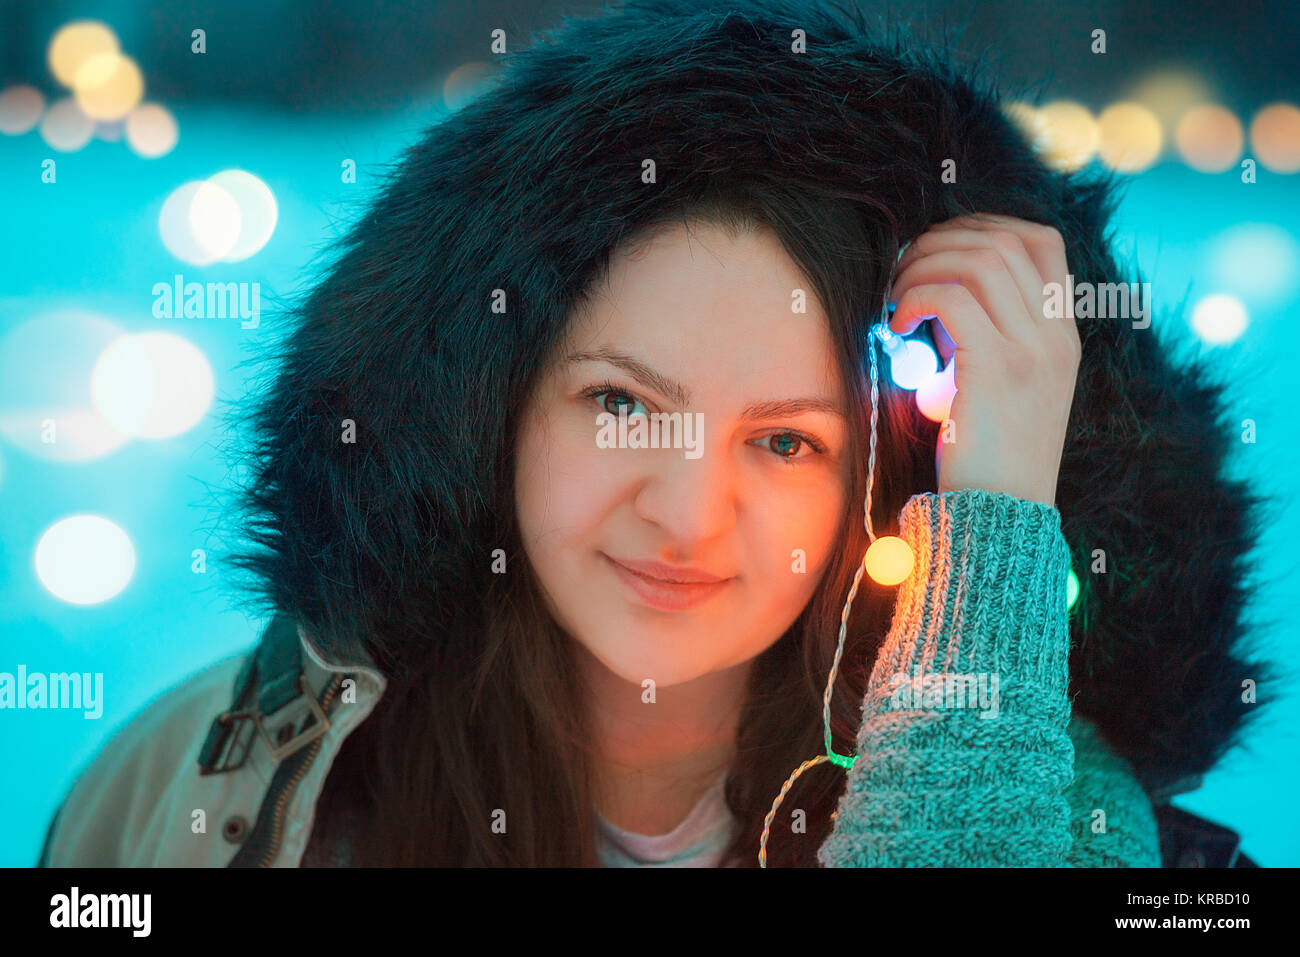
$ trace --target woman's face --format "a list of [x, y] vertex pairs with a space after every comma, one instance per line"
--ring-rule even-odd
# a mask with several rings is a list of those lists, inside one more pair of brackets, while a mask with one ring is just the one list
[[[622, 249], [612, 259], [609, 286], [572, 323], [566, 345], [540, 382], [523, 417], [516, 458], [516, 502], [525, 550], [558, 624], [610, 670], [629, 682], [673, 685], [746, 662], [773, 644], [800, 615], [820, 581], [845, 508], [850, 471], [847, 407], [824, 314], [807, 280], [770, 230], [732, 239], [712, 225], [676, 225], [662, 231], [634, 258]], [[654, 584], [619, 565], [658, 563], [657, 575], [676, 580], [717, 578], [720, 584]], [[657, 413], [679, 413], [656, 427]], [[639, 428], [658, 443], [636, 441]], [[806, 298], [806, 313], [791, 307]]]

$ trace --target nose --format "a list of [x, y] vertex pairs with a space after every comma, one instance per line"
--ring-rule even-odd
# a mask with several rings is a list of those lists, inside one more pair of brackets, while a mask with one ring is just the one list
[[708, 542], [729, 532], [735, 524], [737, 513], [737, 472], [725, 454], [704, 444], [701, 457], [689, 460], [678, 450], [653, 450], [653, 473], [637, 495], [636, 510], [639, 517], [664, 529], [665, 548], [672, 548], [677, 554], [665, 554], [665, 560], [689, 561], [692, 555], [699, 555]]

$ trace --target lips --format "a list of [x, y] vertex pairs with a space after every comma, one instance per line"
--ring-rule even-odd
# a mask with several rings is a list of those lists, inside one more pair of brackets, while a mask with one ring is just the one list
[[712, 584], [727, 580], [726, 576], [720, 576], [701, 570], [683, 566], [675, 567], [656, 562], [625, 559], [612, 559], [624, 567], [642, 576], [674, 584]]
[[[734, 579], [724, 578], [697, 570], [677, 569], [650, 562], [617, 561], [601, 553], [613, 572], [641, 602], [659, 610], [678, 611], [693, 607], [719, 594], [731, 585]], [[647, 574], [643, 569], [654, 569], [657, 573], [682, 578], [699, 579], [686, 582], [670, 582]]]

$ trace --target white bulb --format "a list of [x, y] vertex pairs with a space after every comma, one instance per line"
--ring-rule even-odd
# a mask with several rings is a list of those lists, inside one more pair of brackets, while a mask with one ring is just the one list
[[914, 390], [923, 384], [937, 372], [937, 361], [934, 351], [925, 343], [914, 340], [904, 341], [902, 348], [891, 354], [891, 377], [896, 385], [904, 389]]

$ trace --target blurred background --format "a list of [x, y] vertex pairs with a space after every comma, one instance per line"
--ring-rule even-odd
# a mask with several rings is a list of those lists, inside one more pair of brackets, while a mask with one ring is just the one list
[[[512, 49], [568, 14], [594, 13], [605, 4], [468, 0], [443, 3], [242, 1], [0, 2], [0, 636], [0, 671], [103, 673], [102, 710], [0, 710], [0, 866], [33, 864], [50, 817], [80, 769], [119, 727], [153, 697], [195, 671], [252, 645], [263, 624], [238, 609], [232, 578], [206, 557], [230, 531], [219, 520], [239, 430], [238, 402], [257, 386], [246, 361], [279, 335], [279, 306], [313, 282], [316, 258], [361, 211], [382, 170], [427, 128], [489, 88], [499, 69], [490, 34], [500, 27]], [[1026, 0], [878, 4], [862, 0], [863, 9], [884, 19], [959, 29], [953, 55], [980, 59], [999, 80], [1008, 112], [1032, 132], [1046, 160], [1066, 170], [1097, 163], [1123, 173], [1127, 187], [1114, 234], [1120, 250], [1155, 285], [1157, 333], [1177, 348], [1207, 352], [1237, 387], [1233, 417], [1256, 422], [1255, 442], [1242, 442], [1233, 466], [1282, 499], [1283, 517], [1259, 544], [1267, 584], [1255, 617], [1280, 623], [1265, 651], [1289, 666], [1298, 633], [1288, 615], [1296, 592], [1300, 510], [1284, 497], [1295, 490], [1300, 432], [1282, 398], [1290, 385], [1288, 320], [1300, 307], [1300, 7], [1291, 0], [1205, 4], [1156, 0], [1047, 4]], [[1259, 695], [1281, 698], [1254, 737], [1177, 805], [1238, 830], [1245, 851], [1264, 867], [1300, 865], [1294, 790], [1300, 783], [1299, 705], [1289, 687], [1267, 687]], [[186, 313], [191, 283], [203, 283], [202, 314]]]

